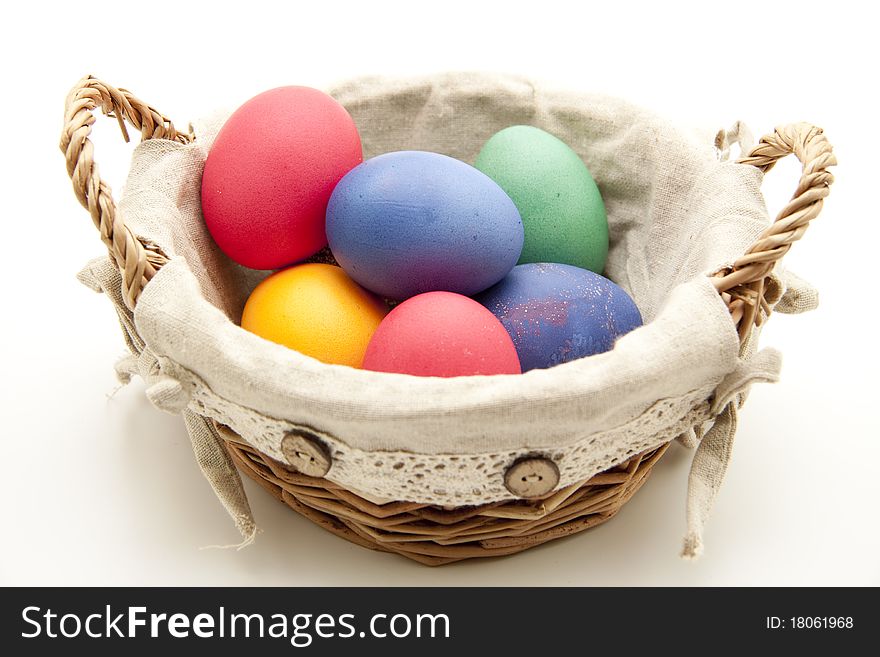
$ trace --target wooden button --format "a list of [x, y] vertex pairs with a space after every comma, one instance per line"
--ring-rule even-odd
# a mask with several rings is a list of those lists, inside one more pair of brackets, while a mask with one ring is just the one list
[[544, 496], [553, 490], [559, 482], [559, 471], [554, 462], [547, 458], [534, 456], [522, 458], [517, 461], [506, 471], [504, 480], [506, 488], [515, 495], [522, 498], [534, 498]]
[[315, 435], [305, 430], [298, 429], [288, 433], [281, 442], [281, 450], [288, 464], [301, 473], [313, 477], [322, 477], [329, 471], [332, 461], [329, 451], [323, 442]]

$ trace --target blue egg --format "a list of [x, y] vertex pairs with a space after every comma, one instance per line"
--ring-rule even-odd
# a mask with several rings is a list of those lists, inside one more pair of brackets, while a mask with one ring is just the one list
[[610, 350], [617, 338], [642, 325], [640, 312], [631, 297], [618, 285], [598, 274], [575, 266], [560, 264], [535, 263], [516, 266], [502, 281], [475, 298], [496, 315], [510, 335], [518, 352], [523, 371], [548, 367]]
[[326, 217], [326, 231], [330, 247], [337, 261], [352, 279], [381, 296], [401, 300], [429, 291], [448, 291], [471, 296], [497, 283], [513, 268], [520, 256], [524, 241], [523, 224], [514, 202], [492, 179], [468, 164], [441, 154], [419, 151], [400, 151], [377, 156], [357, 166], [339, 181], [329, 200]]

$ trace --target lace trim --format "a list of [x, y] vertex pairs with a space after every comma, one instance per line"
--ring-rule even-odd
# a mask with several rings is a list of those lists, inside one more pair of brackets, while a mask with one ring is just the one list
[[[583, 481], [641, 452], [652, 449], [672, 440], [711, 417], [708, 401], [712, 389], [703, 389], [681, 397], [659, 400], [635, 419], [610, 431], [586, 435], [564, 448], [469, 454], [428, 455], [397, 451], [371, 452], [349, 446], [336, 437], [321, 434], [331, 452], [332, 466], [326, 478], [377, 502], [394, 500], [446, 506], [467, 506], [516, 499], [504, 486], [504, 472], [516, 459], [526, 454], [542, 454], [555, 462], [560, 472], [559, 488]], [[272, 419], [220, 397], [203, 385], [196, 382], [190, 404], [192, 410], [228, 426], [254, 447], [270, 457], [282, 462], [281, 440], [297, 425], [290, 422]]]

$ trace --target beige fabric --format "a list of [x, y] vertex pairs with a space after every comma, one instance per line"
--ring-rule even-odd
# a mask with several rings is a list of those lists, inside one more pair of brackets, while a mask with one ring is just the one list
[[[560, 137], [581, 155], [597, 180], [608, 210], [611, 239], [607, 275], [631, 292], [647, 324], [618, 341], [612, 352], [524, 375], [438, 379], [375, 373], [327, 365], [249, 334], [236, 326], [246, 295], [264, 274], [235, 266], [219, 252], [206, 232], [199, 211], [199, 186], [204, 158], [225, 114], [195, 124], [196, 140], [191, 145], [152, 139], [138, 146], [119, 206], [129, 227], [160, 245], [172, 257], [145, 289], [134, 312], [134, 325], [122, 324], [143, 346], [137, 364], [130, 361], [120, 369], [140, 372], [149, 378], [152, 402], [172, 412], [185, 411], [194, 439], [209, 456], [212, 484], [229, 473], [220, 442], [192, 424], [196, 413], [227, 424], [263, 453], [282, 461], [281, 440], [292, 427], [307, 427], [325, 438], [334, 461], [326, 477], [377, 501], [392, 499], [456, 506], [510, 499], [502, 481], [505, 469], [519, 456], [536, 452], [554, 460], [560, 471], [559, 487], [578, 482], [642, 450], [667, 442], [711, 421], [709, 402], [717, 386], [736, 373], [745, 388], [754, 378], [765, 379], [768, 357], [753, 366], [750, 351], [740, 359], [738, 340], [726, 308], [705, 275], [739, 257], [769, 222], [760, 193], [761, 174], [757, 169], [724, 161], [724, 153], [642, 110], [615, 99], [545, 90], [519, 78], [460, 75], [414, 80], [366, 79], [348, 83], [330, 92], [352, 113], [361, 133], [366, 157], [401, 148], [433, 150], [472, 162], [481, 145], [498, 129], [521, 122], [539, 126]], [[244, 498], [237, 489], [217, 492], [235, 517], [242, 518]], [[710, 471], [707, 496], [721, 482]]]
[[798, 314], [816, 309], [819, 304], [819, 292], [807, 282], [791, 271], [785, 271], [785, 292], [775, 307], [776, 311], [788, 314]]
[[766, 349], [743, 361], [716, 387], [710, 408], [711, 415], [715, 418], [708, 430], [700, 426], [700, 438], [694, 430], [683, 442], [688, 447], [697, 447], [689, 476], [687, 506], [687, 531], [682, 552], [684, 558], [693, 559], [699, 557], [703, 549], [702, 532], [724, 478], [730, 461], [737, 424], [737, 411], [751, 385], [756, 382], [774, 382], [778, 380], [782, 356], [774, 349]]
[[740, 155], [743, 155], [750, 151], [754, 143], [754, 138], [750, 129], [742, 121], [737, 121], [729, 129], [717, 131], [715, 142], [715, 146], [718, 152], [720, 161], [726, 161], [730, 159], [731, 155], [731, 150], [734, 146], [738, 146]]
[[735, 404], [728, 404], [717, 418], [698, 446], [689, 476], [687, 514], [687, 531], [681, 556], [687, 559], [699, 558], [703, 551], [702, 532], [729, 464], [737, 425], [737, 408]]
[[148, 383], [147, 396], [160, 410], [178, 413], [182, 411], [197, 463], [217, 496], [233, 520], [243, 539], [240, 548], [254, 541], [257, 530], [239, 475], [214, 428], [205, 418], [187, 409], [188, 398], [180, 381], [161, 374], [162, 365], [145, 346], [135, 330], [132, 314], [125, 302], [122, 290], [122, 276], [110, 258], [99, 258], [88, 263], [78, 275], [80, 282], [97, 292], [106, 293], [117, 312], [130, 354], [119, 361], [116, 366], [117, 376], [122, 384], [128, 383], [133, 375], [139, 375]]

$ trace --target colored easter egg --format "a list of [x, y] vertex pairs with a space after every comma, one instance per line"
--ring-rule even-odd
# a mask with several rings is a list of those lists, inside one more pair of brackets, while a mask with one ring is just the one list
[[218, 133], [205, 162], [201, 190], [201, 205], [207, 228], [220, 249], [239, 264], [256, 269], [275, 269], [306, 258], [327, 245], [324, 224], [326, 205], [336, 183], [352, 168], [362, 161], [361, 141], [353, 120], [344, 108], [328, 95], [308, 87], [290, 86], [267, 91], [249, 100], [231, 115]]
[[448, 377], [473, 375], [516, 374], [521, 372], [516, 350], [506, 330], [491, 312], [472, 299], [455, 293], [437, 291], [425, 293], [412, 297], [396, 306], [382, 322], [370, 341], [363, 363], [364, 369], [424, 376]]
[[447, 291], [470, 295], [486, 289], [503, 278], [517, 262], [523, 245], [523, 226], [514, 203], [500, 187], [487, 176], [466, 163], [441, 154], [418, 151], [399, 151], [374, 157], [350, 171], [337, 185], [328, 203], [326, 229], [330, 246], [338, 262], [355, 281], [384, 297], [401, 300], [427, 291]]
[[286, 346], [324, 362], [360, 367], [369, 341], [389, 309], [384, 302], [352, 281], [341, 268], [329, 264], [310, 263], [296, 265], [273, 274], [261, 282], [253, 291], [246, 302], [241, 322], [243, 328], [266, 339]]
[[585, 164], [573, 150], [558, 138], [538, 128], [520, 125], [507, 128], [493, 135], [482, 148], [475, 162], [475, 167], [485, 173], [501, 186], [513, 200], [519, 210], [525, 230], [525, 241], [519, 264], [528, 263], [553, 262], [568, 264], [602, 273], [607, 257], [609, 236], [605, 206], [597, 186]]
[[545, 368], [612, 349], [616, 339], [641, 325], [642, 319], [636, 304], [622, 288], [600, 275], [588, 270], [564, 264], [533, 263], [516, 266], [504, 280], [477, 297], [502, 323], [515, 345], [524, 372], [535, 368]]

